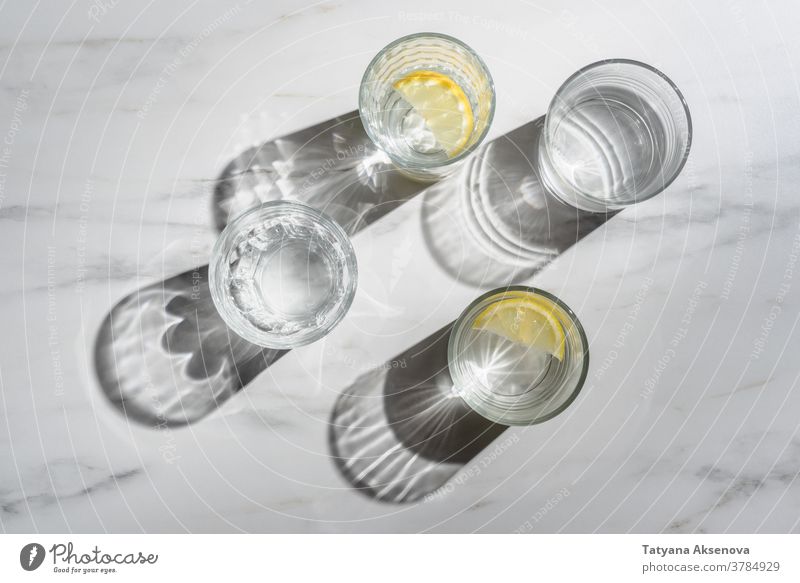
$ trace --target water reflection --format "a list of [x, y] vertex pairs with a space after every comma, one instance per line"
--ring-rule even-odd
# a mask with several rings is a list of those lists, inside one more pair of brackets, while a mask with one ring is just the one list
[[[263, 349], [247, 342], [228, 329], [215, 310], [208, 289], [206, 264], [132, 292], [116, 304], [104, 320], [96, 338], [94, 355], [97, 378], [107, 399], [128, 418], [149, 426], [182, 425], [196, 421], [211, 412], [279, 358], [285, 352]], [[280, 199], [298, 200], [312, 206], [338, 221], [350, 235], [386, 214], [418, 192], [423, 186], [398, 174], [370, 142], [355, 111], [345, 115], [246, 150], [227, 165], [215, 185], [211, 210], [217, 229], [222, 230], [230, 218], [262, 202]]]

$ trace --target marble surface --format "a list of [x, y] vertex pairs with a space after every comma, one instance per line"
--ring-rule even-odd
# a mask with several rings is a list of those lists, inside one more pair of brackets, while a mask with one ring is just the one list
[[[0, 354], [0, 525], [4, 531], [525, 532], [787, 532], [800, 530], [800, 393], [797, 388], [800, 246], [800, 85], [797, 74], [799, 8], [793, 2], [575, 2], [405, 2], [391, 6], [374, 2], [201, 2], [139, 3], [98, 0], [60, 5], [16, 1], [0, 7], [0, 239], [3, 243], [0, 319], [5, 333]], [[205, 263], [217, 232], [212, 205], [214, 182], [229, 162], [249, 147], [353, 110], [361, 73], [374, 52], [399, 35], [424, 30], [443, 31], [465, 40], [485, 58], [497, 84], [497, 112], [489, 138], [497, 138], [541, 116], [560, 82], [583, 65], [602, 58], [627, 57], [650, 63], [667, 73], [684, 92], [692, 112], [695, 138], [687, 167], [665, 193], [611, 218], [526, 281], [555, 293], [577, 312], [590, 338], [591, 365], [585, 389], [567, 412], [540, 426], [503, 430], [489, 446], [456, 468], [442, 488], [414, 502], [385, 501], [356, 490], [339, 468], [331, 447], [331, 418], [349, 387], [449, 323], [484, 288], [444, 267], [425, 232], [428, 206], [423, 192], [353, 235], [362, 277], [351, 313], [325, 341], [287, 353], [204, 419], [180, 428], [164, 422], [153, 429], [125, 419], [105, 398], [95, 374], [93, 350], [99, 328], [110, 309], [125, 296]]]

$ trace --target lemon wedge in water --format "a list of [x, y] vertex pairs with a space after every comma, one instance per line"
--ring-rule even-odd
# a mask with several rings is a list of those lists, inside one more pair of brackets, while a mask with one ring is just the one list
[[394, 89], [410, 104], [423, 119], [439, 145], [445, 150], [450, 158], [459, 154], [465, 147], [473, 131], [474, 119], [472, 108], [465, 92], [453, 79], [446, 75], [435, 71], [419, 70], [410, 73], [393, 84]]
[[511, 341], [540, 349], [563, 361], [565, 350], [565, 336], [563, 328], [557, 319], [555, 311], [549, 301], [532, 295], [508, 298], [491, 305], [482, 311], [475, 319], [472, 328], [478, 330], [485, 330], [501, 336]]

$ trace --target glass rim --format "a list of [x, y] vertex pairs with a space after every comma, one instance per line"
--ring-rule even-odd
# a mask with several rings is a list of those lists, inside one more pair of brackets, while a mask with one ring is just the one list
[[[588, 71], [604, 66], [623, 64], [639, 67], [661, 78], [675, 94], [682, 106], [687, 125], [686, 145], [676, 168], [672, 175], [660, 185], [660, 188], [648, 196], [637, 200], [635, 204], [646, 201], [667, 189], [677, 178], [682, 171], [689, 157], [693, 138], [693, 126], [691, 114], [686, 98], [676, 84], [664, 73], [652, 65], [634, 59], [622, 58], [612, 58], [596, 61], [582, 67], [569, 76], [557, 89], [548, 107], [548, 113], [553, 103], [560, 98], [566, 89], [574, 80]], [[546, 131], [547, 117], [545, 117], [545, 128], [542, 134], [546, 146], [549, 151], [549, 138]], [[627, 204], [617, 207], [608, 207], [608, 210], [619, 210], [633, 205]]]
[[362, 76], [359, 88], [358, 111], [365, 131], [374, 144], [379, 146], [380, 142], [367, 123], [364, 123], [363, 108], [363, 95], [368, 75], [378, 61], [386, 52], [407, 41], [425, 37], [438, 38], [455, 44], [464, 49], [475, 59], [486, 76], [491, 93], [488, 115], [484, 129], [472, 145], [464, 149], [456, 156], [435, 164], [411, 163], [399, 160], [393, 155], [378, 146], [395, 164], [403, 168], [422, 170], [443, 168], [462, 160], [477, 149], [483, 142], [491, 127], [495, 112], [496, 104], [496, 93], [494, 81], [488, 66], [476, 51], [459, 39], [443, 33], [433, 32], [418, 32], [399, 37], [384, 47], [371, 59]]
[[[261, 347], [275, 349], [289, 349], [311, 344], [328, 334], [344, 317], [348, 312], [354, 299], [358, 278], [358, 267], [354, 249], [348, 235], [338, 223], [317, 209], [295, 200], [280, 199], [262, 203], [243, 212], [228, 223], [213, 245], [210, 256], [208, 280], [211, 297], [217, 311], [224, 322], [230, 329], [245, 340]], [[336, 314], [323, 325], [295, 335], [287, 341], [281, 341], [280, 336], [260, 331], [234, 310], [230, 310], [225, 299], [225, 294], [220, 287], [218, 258], [230, 244], [245, 222], [256, 215], [265, 218], [283, 215], [290, 212], [298, 212], [310, 218], [330, 232], [341, 245], [350, 277], [344, 292], [344, 299]], [[270, 336], [266, 342], [264, 336]]]
[[[481, 303], [495, 295], [518, 291], [526, 292], [541, 296], [551, 301], [566, 313], [578, 334], [578, 338], [583, 350], [583, 356], [580, 373], [576, 382], [575, 386], [565, 400], [557, 407], [548, 413], [523, 422], [512, 420], [486, 417], [483, 409], [459, 393], [460, 397], [477, 413], [492, 421], [509, 426], [526, 426], [535, 425], [550, 420], [565, 411], [575, 400], [581, 391], [588, 375], [589, 361], [589, 348], [588, 339], [582, 324], [573, 310], [557, 296], [540, 288], [522, 285], [510, 285], [489, 290], [471, 302], [462, 312], [453, 324], [448, 341], [448, 369], [451, 369], [451, 364], [458, 357], [455, 353], [455, 335], [457, 330], [464, 325], [468, 319], [472, 319], [471, 312]], [[450, 370], [451, 377], [454, 375]]]

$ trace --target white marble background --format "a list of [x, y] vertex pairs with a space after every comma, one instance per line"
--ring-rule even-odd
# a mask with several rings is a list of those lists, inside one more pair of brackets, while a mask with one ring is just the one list
[[[798, 367], [800, 300], [800, 94], [798, 81], [800, 8], [795, 1], [621, 2], [337, 1], [143, 2], [103, 0], [54, 3], [17, 0], [0, 5], [0, 268], [4, 275], [0, 288], [0, 525], [3, 531], [263, 531], [784, 532], [800, 530], [800, 457]], [[87, 355], [102, 317], [126, 293], [191, 267], [214, 241], [207, 187], [228, 160], [250, 145], [354, 109], [360, 76], [373, 53], [398, 36], [423, 29], [461, 37], [485, 58], [496, 80], [498, 103], [491, 139], [540, 116], [562, 79], [590, 61], [617, 56], [647, 61], [667, 73], [683, 90], [692, 110], [695, 133], [690, 161], [680, 178], [661, 196], [622, 213], [558, 259], [533, 281], [572, 305], [588, 331], [592, 357], [589, 381], [570, 410], [544, 425], [504, 433], [502, 454], [481, 456], [463, 469], [445, 494], [415, 505], [385, 505], [354, 492], [335, 470], [327, 447], [327, 423], [337, 394], [363, 370], [351, 363], [379, 364], [453, 319], [479, 291], [451, 279], [435, 264], [420, 235], [420, 199], [415, 199], [354, 237], [361, 268], [360, 288], [352, 312], [328, 340], [290, 353], [225, 405], [218, 414], [184, 430], [148, 432], [119, 418], [100, 397]], [[375, 299], [397, 307], [388, 316]], [[400, 247], [404, 261], [385, 261]]]

